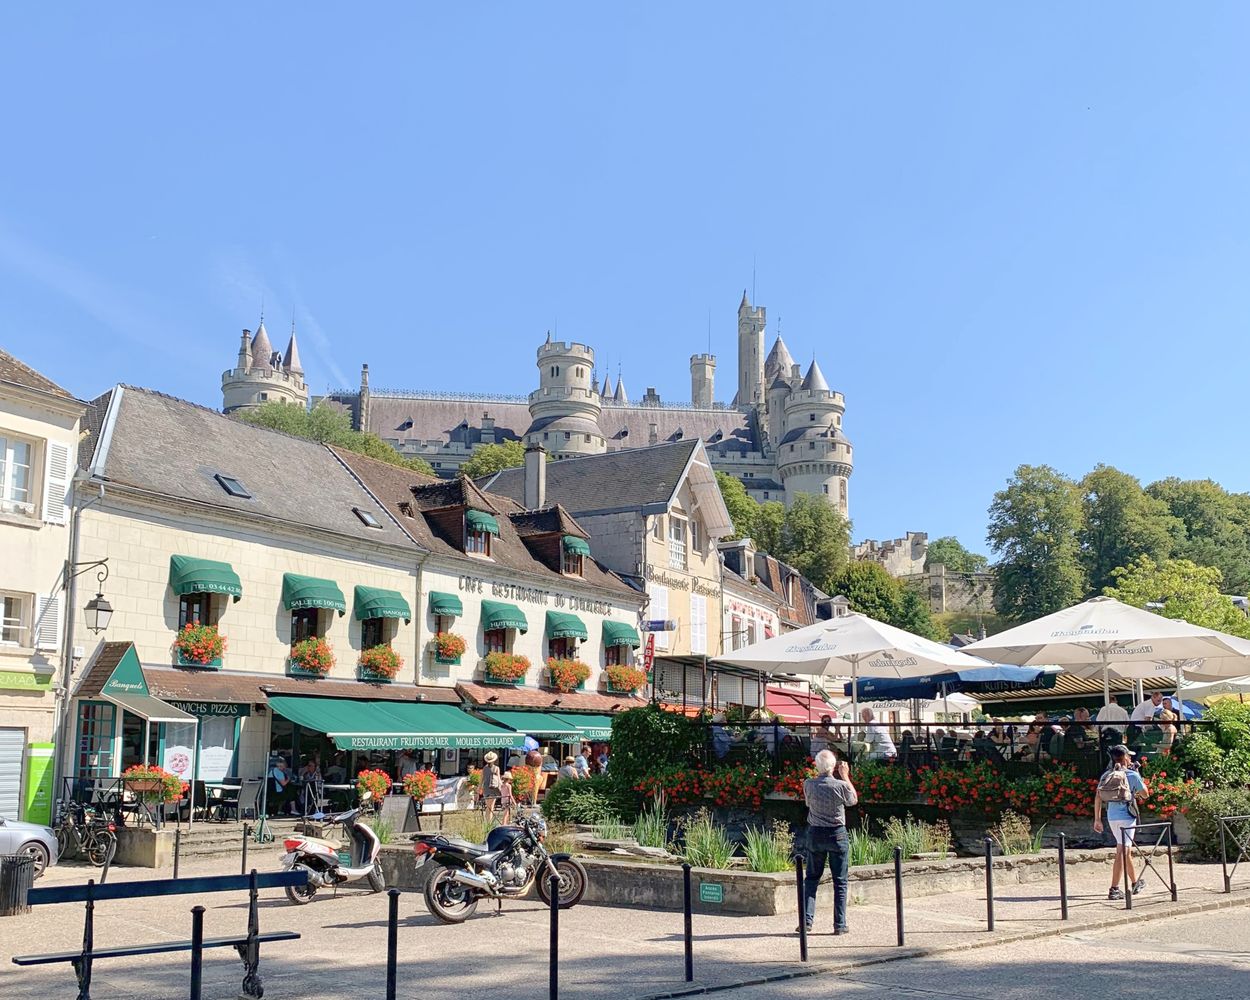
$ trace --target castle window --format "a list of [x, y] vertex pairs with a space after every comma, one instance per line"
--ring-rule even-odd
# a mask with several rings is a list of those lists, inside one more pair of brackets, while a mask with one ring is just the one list
[[809, 441], [809, 450], [814, 450], [816, 446], [816, 442], [815, 441], [811, 441], [810, 443]]
[[823, 487], [823, 493], [827, 495], [829, 492], [829, 488], [828, 484], [824, 484]]
[[585, 443], [591, 443], [592, 439], [592, 435], [588, 433], [584, 435]]
[[571, 439], [571, 432], [566, 431], [565, 433], [564, 431], [564, 440], [566, 441], [570, 441]]
[[764, 491], [763, 496], [765, 500], [769, 499], [769, 493], [768, 491]]
[[809, 421], [813, 423], [816, 419], [816, 415], [815, 413], [811, 413], [810, 415], [809, 413]]
[[268, 399], [268, 392], [260, 392], [259, 395], [259, 399], [263, 401]]

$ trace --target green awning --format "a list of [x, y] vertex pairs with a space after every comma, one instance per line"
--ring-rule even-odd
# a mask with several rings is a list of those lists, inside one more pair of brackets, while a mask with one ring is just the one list
[[514, 628], [523, 634], [528, 631], [528, 622], [523, 612], [513, 604], [502, 602], [483, 600], [481, 604], [481, 615], [482, 627], [484, 631], [497, 629]]
[[494, 535], [499, 535], [499, 527], [496, 519], [492, 514], [476, 510], [470, 509], [466, 511], [466, 522], [471, 531], [484, 532]]
[[463, 616], [462, 602], [458, 595], [444, 592], [430, 592], [429, 609], [431, 613], [437, 616]]
[[267, 703], [275, 713], [307, 729], [329, 735], [339, 750], [447, 749], [523, 749], [525, 735], [478, 719], [451, 705], [393, 701], [363, 701], [348, 699], [288, 696], [271, 696]]
[[631, 624], [604, 620], [603, 625], [603, 646], [618, 646], [627, 645], [635, 649], [641, 647], [641, 639], [635, 627]]
[[387, 589], [356, 585], [354, 592], [354, 605], [353, 614], [355, 619], [361, 621], [380, 618], [401, 618], [409, 622], [412, 616], [409, 604], [399, 592]]
[[282, 599], [283, 605], [289, 610], [297, 610], [315, 608], [326, 608], [336, 610], [341, 614], [346, 611], [346, 602], [340, 589], [334, 581], [291, 573], [285, 573], [283, 578]]
[[170, 585], [179, 596], [191, 593], [222, 593], [231, 595], [236, 602], [242, 597], [242, 589], [239, 577], [228, 563], [181, 555], [173, 555], [170, 559]]
[[544, 738], [579, 740], [583, 737], [580, 729], [548, 713], [520, 710], [492, 710], [484, 710], [480, 713], [491, 719], [523, 734]]
[[612, 717], [607, 715], [564, 712], [552, 713], [555, 718], [580, 730], [585, 739], [602, 741], [611, 739], [611, 729]]
[[563, 538], [563, 547], [565, 551], [569, 553], [588, 557], [590, 554], [590, 548], [587, 542], [582, 538], [572, 535], [565, 535]]
[[576, 615], [561, 612], [547, 611], [546, 616], [546, 626], [548, 637], [554, 639], [574, 638], [582, 640], [588, 640], [588, 632], [583, 622]]

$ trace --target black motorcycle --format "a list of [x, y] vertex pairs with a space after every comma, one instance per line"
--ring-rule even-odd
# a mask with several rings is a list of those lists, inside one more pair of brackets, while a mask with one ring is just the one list
[[496, 827], [490, 831], [485, 844], [477, 844], [439, 834], [417, 834], [413, 843], [418, 867], [431, 864], [437, 867], [425, 884], [425, 899], [430, 912], [445, 923], [461, 923], [474, 913], [480, 900], [520, 897], [534, 884], [544, 904], [550, 906], [550, 875], [559, 877], [558, 904], [561, 909], [572, 907], [582, 899], [587, 885], [587, 875], [583, 866], [573, 858], [554, 858], [545, 845], [547, 826], [541, 814], [533, 813], [521, 817], [516, 825]]

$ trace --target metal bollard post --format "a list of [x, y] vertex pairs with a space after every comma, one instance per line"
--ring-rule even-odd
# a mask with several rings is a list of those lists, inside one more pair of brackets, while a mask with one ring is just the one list
[[201, 1000], [202, 992], [203, 943], [203, 923], [205, 910], [204, 906], [196, 905], [192, 910], [191, 967], [190, 1000]]
[[90, 1000], [90, 987], [91, 983], [94, 940], [94, 894], [95, 880], [88, 880], [82, 950], [80, 959], [75, 968], [79, 982], [78, 1000]]
[[991, 838], [987, 837], [984, 841], [985, 849], [985, 869], [987, 920], [987, 930], [992, 932], [994, 928], [993, 879], [993, 843]]
[[1058, 842], [1059, 887], [1060, 895], [1061, 920], [1065, 921], [1069, 919], [1067, 888], [1066, 857], [1066, 833], [1060, 832]]
[[796, 888], [798, 919], [798, 928], [800, 943], [800, 962], [808, 962], [807, 922], [805, 906], [804, 861], [801, 855], [795, 855]]
[[114, 838], [109, 845], [106, 855], [105, 861], [101, 871], [100, 880], [101, 885], [106, 884], [111, 865], [116, 853], [117, 847], [117, 840]]
[[1219, 821], [1220, 827], [1220, 847], [1224, 889], [1225, 893], [1231, 893], [1231, 881], [1227, 865], [1227, 857], [1225, 833], [1225, 823], [1222, 817]]
[[241, 875], [246, 875], [248, 870], [248, 847], [251, 831], [251, 825], [245, 822], [243, 826], [242, 852], [241, 869]]
[[398, 908], [400, 893], [399, 889], [391, 888], [388, 892], [388, 923], [386, 989], [386, 1000], [396, 1000], [397, 978], [397, 932]]
[[896, 916], [897, 945], [903, 947], [905, 942], [902, 878], [902, 848], [896, 845], [894, 852], [895, 886]]
[[558, 1000], [558, 933], [559, 913], [560, 879], [556, 874], [549, 877], [550, 911], [549, 968], [549, 1000]]
[[1174, 822], [1169, 822], [1169, 826], [1168, 835], [1169, 839], [1168, 846], [1168, 862], [1169, 884], [1172, 902], [1178, 901], [1178, 891], [1174, 876], [1173, 857], [1172, 849], [1175, 837]]
[[173, 860], [173, 879], [179, 879], [181, 835], [182, 832], [180, 826], [175, 829]]
[[693, 982], [692, 924], [692, 892], [691, 865], [687, 862], [682, 863], [684, 885], [684, 938], [685, 960], [685, 982]]
[[1132, 910], [1132, 894], [1131, 881], [1128, 870], [1128, 862], [1132, 855], [1131, 842], [1127, 829], [1120, 832], [1123, 839], [1123, 869], [1125, 909]]

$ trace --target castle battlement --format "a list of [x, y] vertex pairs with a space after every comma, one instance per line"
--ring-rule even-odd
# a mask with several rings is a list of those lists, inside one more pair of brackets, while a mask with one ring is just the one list
[[576, 356], [588, 360], [593, 363], [594, 351], [590, 346], [575, 342], [550, 341], [540, 346], [538, 350], [538, 356], [540, 360], [550, 356]]

